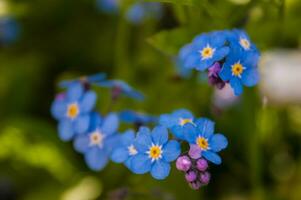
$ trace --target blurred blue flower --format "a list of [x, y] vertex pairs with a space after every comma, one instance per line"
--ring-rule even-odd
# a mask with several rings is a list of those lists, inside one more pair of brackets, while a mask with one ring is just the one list
[[135, 134], [133, 130], [129, 130], [120, 136], [120, 141], [118, 145], [112, 152], [111, 158], [112, 160], [113, 161], [117, 163], [123, 163], [130, 169], [131, 167], [132, 159], [138, 152], [135, 146], [134, 147], [135, 138]]
[[257, 67], [258, 60], [260, 55], [256, 52], [246, 52], [236, 48], [231, 48], [231, 52], [230, 53], [227, 57], [225, 62], [223, 65], [222, 69], [219, 74], [220, 78], [224, 81], [229, 81], [230, 84], [233, 90], [235, 95], [240, 95], [243, 91], [243, 85], [249, 87], [253, 86], [257, 84], [259, 80], [259, 75]]
[[123, 81], [119, 80], [105, 80], [107, 81], [102, 81], [95, 84], [104, 87], [111, 88], [112, 90], [112, 95], [113, 99], [119, 98], [119, 97], [121, 94], [134, 99], [139, 100], [143, 100], [144, 98], [143, 94], [133, 89], [133, 88]]
[[221, 164], [222, 161], [220, 157], [217, 153], [226, 148], [228, 144], [228, 142], [225, 136], [221, 134], [214, 134], [214, 122], [208, 119], [204, 118], [201, 118], [195, 121], [195, 125], [189, 124], [188, 124], [186, 129], [185, 130], [185, 135], [186, 139], [190, 144], [190, 149], [189, 154], [192, 158], [197, 159], [201, 157], [205, 158], [209, 161], [215, 164]]
[[0, 17], [0, 43], [3, 44], [10, 44], [16, 40], [19, 34], [20, 30], [19, 24], [17, 22], [14, 18], [10, 17]]
[[177, 141], [173, 140], [168, 141], [168, 132], [166, 128], [162, 126], [157, 126], [151, 131], [145, 127], [141, 127], [138, 132], [136, 139], [135, 144], [134, 144], [138, 152], [132, 159], [132, 163], [130, 168], [134, 173], [139, 174], [144, 174], [150, 172], [153, 178], [161, 180], [166, 178], [170, 172], [170, 162], [175, 160], [180, 155], [181, 151], [180, 145]]
[[92, 91], [85, 91], [81, 83], [73, 83], [68, 89], [65, 93], [58, 95], [52, 105], [51, 110], [53, 117], [59, 121], [58, 128], [59, 136], [61, 140], [66, 141], [71, 140], [75, 134], [80, 134], [84, 133], [88, 130], [90, 123], [90, 117], [91, 112], [95, 105], [96, 101], [96, 94]]
[[97, 83], [95, 82], [100, 82], [106, 79], [106, 74], [104, 73], [99, 73], [92, 75], [88, 76], [84, 76], [77, 79], [61, 81], [59, 84], [60, 87], [63, 88], [69, 87], [71, 85], [75, 83], [81, 83], [86, 84], [84, 83], [90, 84]]
[[231, 48], [239, 48], [244, 51], [251, 51], [259, 53], [254, 43], [252, 43], [249, 37], [245, 31], [237, 29], [233, 29], [232, 31], [229, 31], [227, 36], [228, 36], [229, 43]]
[[110, 14], [114, 14], [118, 13], [120, 5], [120, 1], [122, 0], [96, 0], [96, 5], [98, 9], [105, 13]]
[[160, 3], [152, 2], [140, 2], [131, 6], [128, 10], [126, 14], [126, 17], [128, 21], [134, 24], [139, 24], [149, 19], [159, 19], [162, 17], [163, 11], [162, 5]]
[[113, 149], [119, 145], [119, 135], [117, 134], [117, 130], [119, 126], [119, 122], [117, 114], [113, 113], [109, 113], [102, 121], [99, 114], [93, 115], [92, 121], [89, 130], [86, 134], [80, 135], [77, 136], [74, 141], [74, 148], [79, 152], [84, 154], [86, 162], [90, 169], [97, 171], [101, 170], [105, 167], [109, 160], [110, 155]]
[[170, 128], [174, 136], [180, 139], [185, 139], [184, 130], [187, 126], [189, 124], [193, 124], [194, 118], [194, 117], [191, 112], [185, 109], [179, 109], [170, 114], [162, 114], [159, 119], [159, 124], [165, 127]]
[[174, 64], [176, 68], [176, 70], [178, 74], [181, 78], [187, 78], [191, 77], [192, 73], [192, 69], [190, 68], [184, 67], [184, 58], [182, 57], [186, 57], [186, 53], [187, 51], [185, 50], [189, 49], [190, 45], [189, 43], [188, 45], [184, 46], [180, 51], [180, 52], [179, 56], [175, 59], [174, 60]]
[[226, 40], [226, 35], [224, 31], [217, 31], [210, 33], [205, 33], [195, 37], [191, 45], [184, 46], [180, 51], [180, 58], [183, 58], [184, 67], [190, 68], [194, 68], [198, 70], [203, 71], [208, 68], [212, 66], [215, 62], [223, 59], [229, 52], [229, 47], [225, 46]]
[[141, 125], [156, 122], [157, 120], [157, 118], [153, 116], [148, 115], [141, 113], [130, 110], [124, 110], [119, 113], [120, 120], [125, 122], [128, 123], [139, 124]]

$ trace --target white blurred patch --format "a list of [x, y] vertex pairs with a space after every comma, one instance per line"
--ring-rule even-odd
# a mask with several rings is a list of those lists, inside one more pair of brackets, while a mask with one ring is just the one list
[[220, 90], [220, 89], [215, 88], [214, 94], [213, 97], [213, 104], [217, 107], [221, 109], [224, 109], [230, 107], [235, 104], [239, 101], [239, 97], [234, 95], [233, 89], [231, 88], [229, 84], [226, 84], [224, 88]]
[[260, 85], [260, 89], [263, 97], [268, 100], [268, 102], [283, 104], [291, 103], [296, 104], [301, 104], [301, 51], [285, 50], [278, 50], [265, 53], [262, 56], [259, 66], [261, 76]]

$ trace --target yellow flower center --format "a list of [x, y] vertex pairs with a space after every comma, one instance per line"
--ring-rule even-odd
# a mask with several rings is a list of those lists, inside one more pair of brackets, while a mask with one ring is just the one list
[[213, 55], [215, 51], [215, 49], [214, 49], [208, 45], [205, 47], [200, 51], [202, 59], [203, 60], [210, 58], [212, 58]]
[[188, 118], [183, 118], [185, 119], [181, 118], [179, 123], [180, 123], [181, 126], [183, 126], [188, 123], [192, 123], [192, 119]]
[[248, 40], [244, 38], [240, 38], [240, 41], [239, 42], [242, 47], [246, 50], [249, 50], [250, 48], [250, 44], [249, 40]]
[[135, 147], [133, 146], [135, 145], [130, 145], [128, 148], [129, 155], [131, 155], [132, 156], [137, 154], [138, 153]]
[[208, 140], [203, 137], [199, 136], [196, 141], [196, 144], [203, 150], [208, 150], [209, 148]]
[[232, 65], [232, 75], [234, 76], [241, 77], [241, 75], [243, 72], [245, 68], [238, 62]]
[[72, 119], [76, 118], [78, 116], [79, 112], [79, 108], [77, 104], [78, 103], [73, 103], [69, 105], [67, 109], [67, 117], [71, 118]]
[[98, 146], [102, 147], [103, 141], [105, 136], [100, 132], [97, 131], [90, 134], [90, 144], [91, 146], [96, 145], [100, 145]]
[[162, 158], [162, 152], [163, 154], [162, 147], [157, 145], [152, 145], [149, 149], [149, 151], [147, 151], [147, 154], [149, 154], [149, 158], [153, 159], [152, 160], [152, 162], [155, 160], [157, 160], [161, 158]]

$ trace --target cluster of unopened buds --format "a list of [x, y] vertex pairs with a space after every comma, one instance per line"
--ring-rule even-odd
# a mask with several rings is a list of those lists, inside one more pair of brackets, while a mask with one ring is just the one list
[[[87, 166], [94, 171], [102, 170], [110, 160], [116, 163], [122, 163], [131, 171], [136, 174], [143, 174], [150, 173], [153, 178], [160, 180], [165, 179], [170, 173], [172, 162], [176, 161], [176, 168], [185, 173], [185, 178], [193, 190], [209, 183], [211, 176], [208, 170], [209, 163], [217, 165], [221, 164], [222, 160], [218, 153], [228, 146], [228, 142], [225, 136], [219, 133], [215, 134], [215, 123], [208, 118], [197, 118], [189, 111], [185, 109], [179, 109], [169, 114], [162, 114], [158, 116], [152, 116], [130, 110], [125, 110], [118, 112], [111, 112], [112, 106], [104, 116], [96, 111], [97, 94], [93, 91], [93, 87], [105, 87], [111, 89], [111, 102], [116, 102], [122, 95], [138, 100], [143, 100], [144, 96], [126, 83], [119, 80], [107, 80], [104, 73], [91, 76], [61, 82], [60, 87], [65, 90], [57, 95], [51, 107], [51, 113], [58, 122], [58, 130], [60, 139], [64, 141], [73, 141], [75, 150], [83, 154]], [[237, 34], [241, 32], [215, 32], [209, 35], [202, 35], [197, 37], [192, 44], [182, 50], [182, 57], [186, 66], [193, 65], [202, 70], [209, 68], [209, 79], [220, 88], [229, 82], [237, 95], [240, 90], [240, 82], [249, 85], [254, 84], [257, 80], [257, 70], [254, 65], [246, 65], [251, 63], [250, 59], [255, 59], [252, 63], [257, 63], [259, 55], [256, 49], [249, 41], [246, 35], [235, 37], [230, 34]], [[223, 40], [224, 36], [238, 38], [237, 42], [241, 47], [237, 47], [233, 44]], [[120, 133], [120, 122], [132, 124], [133, 128]], [[242, 47], [248, 52], [231, 55], [230, 51], [242, 51]], [[188, 152], [181, 151], [184, 145], [190, 148]], [[232, 48], [226, 47], [222, 45], [230, 45]], [[201, 48], [196, 54], [195, 50]]]

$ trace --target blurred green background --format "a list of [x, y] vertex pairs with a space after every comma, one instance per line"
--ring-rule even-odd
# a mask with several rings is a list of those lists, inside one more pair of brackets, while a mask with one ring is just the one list
[[[172, 59], [182, 45], [191, 41], [194, 35], [208, 31], [238, 27], [246, 29], [253, 41], [263, 53], [278, 48], [298, 49], [301, 45], [301, 0], [163, 0], [164, 14], [160, 20], [151, 19], [135, 26], [124, 19], [125, 10], [134, 2], [127, 0], [123, 0], [119, 14], [112, 15], [102, 13], [96, 6], [96, 0], [0, 0], [0, 15], [15, 18], [19, 27], [19, 33], [15, 41], [8, 44], [0, 43], [0, 199], [44, 200], [135, 199], [154, 199], [171, 200], [192, 199], [253, 200], [269, 199], [274, 200], [301, 200], [301, 194], [301, 101], [289, 104], [278, 104], [268, 101], [258, 88], [246, 89], [239, 102], [228, 108], [217, 108], [213, 103], [213, 89], [204, 81], [200, 81], [196, 73], [189, 79], [181, 79], [177, 74]], [[143, 92], [147, 98], [143, 103], [123, 98], [112, 108], [117, 111], [128, 108], [156, 115], [169, 112], [178, 108], [188, 108], [197, 116], [206, 116], [216, 121], [216, 131], [224, 133], [229, 138], [229, 148], [222, 152], [223, 162], [222, 166], [211, 166], [212, 182], [198, 191], [191, 190], [184, 180], [184, 175], [173, 167], [171, 175], [164, 181], [153, 180], [150, 175], [133, 175], [124, 166], [110, 163], [102, 172], [96, 173], [88, 169], [84, 162], [83, 157], [74, 151], [71, 143], [63, 143], [57, 138], [56, 123], [50, 115], [49, 109], [57, 89], [58, 80], [106, 71], [109, 78], [122, 79]], [[98, 89], [99, 95], [98, 109], [103, 113], [107, 110], [109, 98], [108, 91]]]

